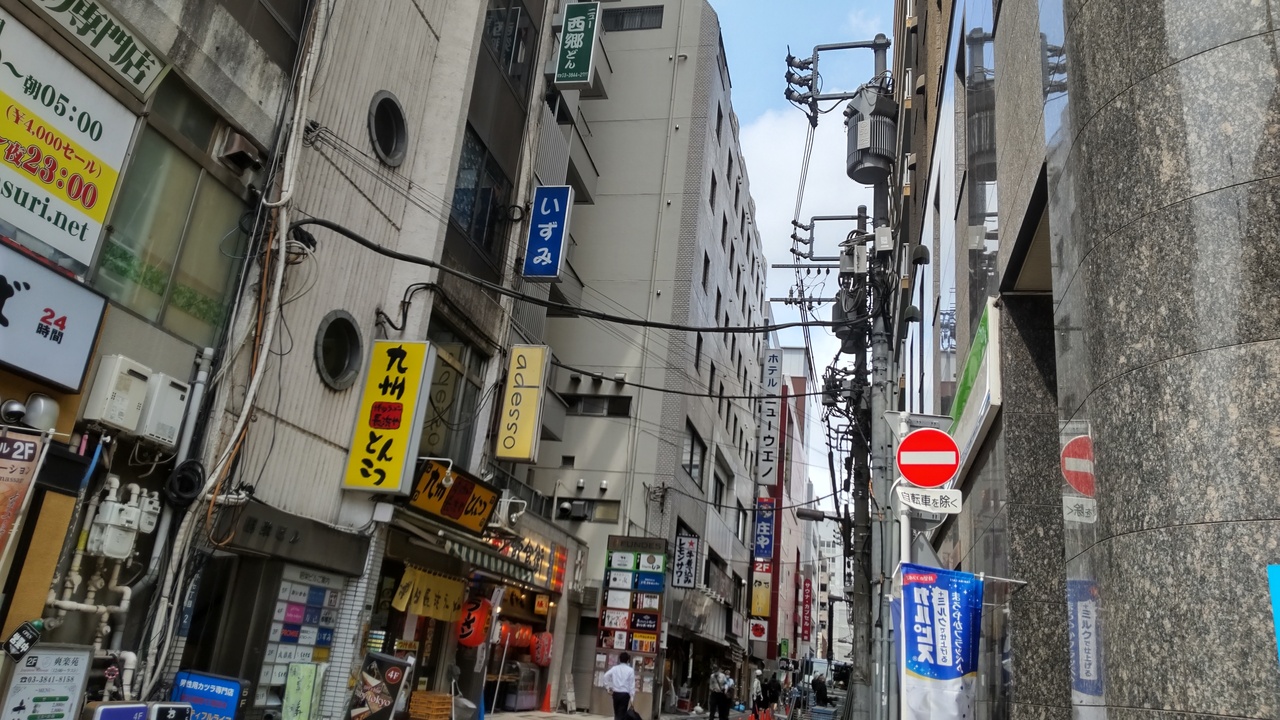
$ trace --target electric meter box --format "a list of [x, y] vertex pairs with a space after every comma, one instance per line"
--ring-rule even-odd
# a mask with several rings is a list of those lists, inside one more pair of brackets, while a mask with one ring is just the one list
[[176, 447], [189, 395], [189, 384], [158, 372], [151, 375], [138, 429], [138, 435], [143, 439], [168, 449]]
[[148, 393], [149, 382], [152, 374], [151, 369], [122, 355], [103, 356], [99, 366], [84, 409], [84, 420], [100, 424], [131, 435], [137, 432]]

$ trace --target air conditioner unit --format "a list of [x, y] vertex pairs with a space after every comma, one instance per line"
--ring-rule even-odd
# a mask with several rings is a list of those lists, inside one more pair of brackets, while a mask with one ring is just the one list
[[185, 413], [189, 394], [189, 384], [161, 373], [155, 373], [151, 377], [138, 431], [141, 438], [168, 449], [174, 448], [177, 444]]
[[589, 518], [589, 513], [586, 501], [575, 501], [571, 503], [569, 518], [572, 520], [585, 520]]
[[152, 372], [149, 368], [122, 355], [110, 355], [102, 358], [85, 406], [83, 419], [131, 435], [137, 432], [148, 393], [148, 387]]

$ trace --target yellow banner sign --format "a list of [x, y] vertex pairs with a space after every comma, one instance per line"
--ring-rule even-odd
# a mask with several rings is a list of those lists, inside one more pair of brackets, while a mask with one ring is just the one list
[[471, 475], [454, 470], [437, 461], [429, 460], [415, 486], [409, 504], [436, 519], [478, 535], [482, 535], [500, 498], [500, 494], [496, 489]]
[[374, 343], [367, 369], [359, 413], [356, 421], [343, 483], [344, 489], [381, 493], [407, 494], [414, 474], [426, 405], [424, 386], [436, 356], [427, 342], [380, 341]]
[[536, 463], [539, 442], [542, 402], [547, 371], [548, 350], [547, 346], [514, 345], [512, 351], [506, 383], [506, 392], [502, 409], [495, 456], [499, 461]]
[[751, 607], [751, 615], [758, 617], [768, 617], [771, 611], [772, 577], [770, 563], [764, 562], [756, 562], [752, 580]]
[[392, 602], [392, 607], [399, 611], [451, 622], [459, 619], [465, 592], [465, 584], [457, 579], [411, 566], [407, 566]]

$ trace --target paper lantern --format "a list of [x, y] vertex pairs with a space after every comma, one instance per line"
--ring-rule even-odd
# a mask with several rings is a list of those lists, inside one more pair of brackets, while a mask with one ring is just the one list
[[458, 642], [460, 646], [473, 648], [483, 645], [487, 639], [492, 613], [491, 603], [487, 599], [476, 598], [467, 601], [463, 606], [461, 619], [458, 625]]
[[499, 638], [498, 643], [501, 645], [514, 645], [515, 632], [515, 628], [512, 623], [505, 621], [501, 621], [499, 628]]
[[512, 646], [518, 648], [529, 648], [532, 644], [534, 635], [532, 626], [526, 625], [517, 625], [515, 633], [512, 642]]
[[532, 658], [535, 664], [542, 667], [547, 667], [551, 664], [553, 643], [553, 635], [549, 632], [543, 632], [535, 635], [533, 643]]

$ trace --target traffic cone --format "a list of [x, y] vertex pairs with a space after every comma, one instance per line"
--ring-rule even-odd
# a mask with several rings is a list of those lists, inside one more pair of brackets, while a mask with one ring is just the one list
[[548, 713], [552, 712], [551, 703], [551, 686], [548, 681], [546, 688], [540, 710], [543, 712]]

